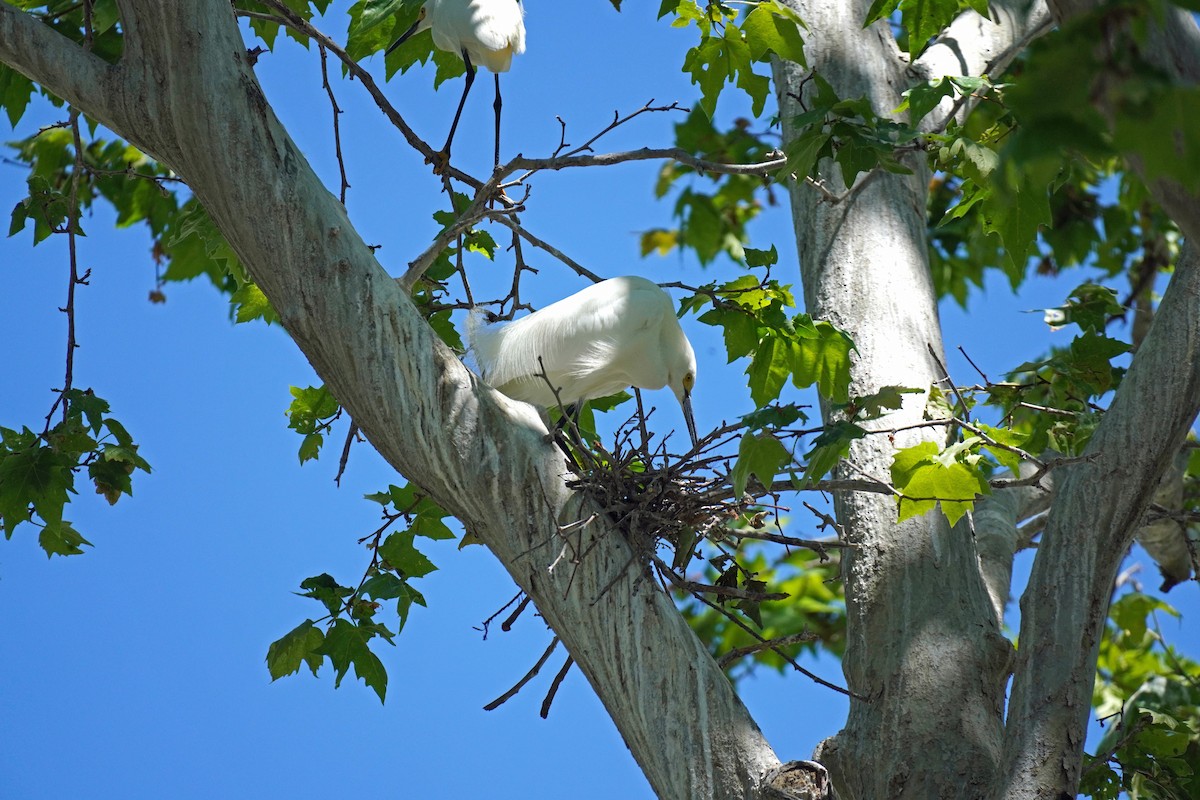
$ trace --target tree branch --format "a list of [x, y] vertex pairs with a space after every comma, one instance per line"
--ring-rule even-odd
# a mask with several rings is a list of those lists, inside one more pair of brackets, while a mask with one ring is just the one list
[[0, 61], [69, 103], [85, 109], [88, 116], [110, 127], [121, 125], [123, 121], [114, 100], [125, 95], [125, 74], [120, 66], [110, 65], [43, 23], [30, 13], [24, 12], [4, 2], [0, 2]]
[[994, 796], [1051, 798], [1075, 793], [1080, 776], [1081, 756], [1098, 650], [1112, 586], [1117, 570], [1152, 498], [1161, 475], [1181, 447], [1200, 406], [1200, 257], [1190, 241], [1184, 248], [1154, 322], [1086, 450], [1097, 458], [1064, 469], [1057, 479], [1058, 486], [1027, 589], [1023, 597], [1020, 640], [1005, 737], [1004, 782]]
[[[1002, 0], [988, 4], [994, 20], [983, 16], [972, 10], [963, 12], [909, 68], [909, 74], [923, 81], [939, 78], [946, 75], [996, 78], [1005, 72], [1010, 63], [1034, 40], [1052, 29], [1054, 22], [1043, 0]], [[979, 99], [962, 96], [956, 103], [947, 100], [924, 120], [923, 127], [933, 130], [942, 130], [951, 119], [962, 119]]]
[[511, 174], [518, 170], [536, 171], [555, 170], [576, 167], [607, 166], [634, 161], [653, 160], [672, 160], [693, 168], [702, 173], [741, 175], [768, 175], [786, 165], [786, 159], [782, 154], [762, 162], [745, 164], [734, 164], [710, 161], [699, 158], [680, 148], [652, 148], [646, 147], [637, 150], [602, 154], [578, 155], [537, 159], [519, 156], [510, 160], [505, 166], [506, 173]]

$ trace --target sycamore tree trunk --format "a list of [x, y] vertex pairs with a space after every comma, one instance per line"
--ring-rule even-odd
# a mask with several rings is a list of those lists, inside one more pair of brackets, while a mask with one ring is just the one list
[[[186, 180], [267, 296], [297, 344], [382, 455], [488, 545], [554, 628], [603, 702], [657, 794], [673, 799], [769, 797], [766, 774], [780, 763], [726, 680], [664, 593], [639, 576], [622, 533], [564, 482], [564, 467], [534, 412], [480, 385], [433, 333], [392, 278], [384, 272], [274, 115], [253, 73], [228, 0], [117, 0], [126, 41], [121, 63], [106, 65], [25, 13], [0, 1], [0, 59], [175, 170]], [[888, 499], [848, 494], [836, 498], [838, 517], [857, 547], [844, 562], [849, 616], [846, 676], [856, 694], [845, 729], [819, 750], [843, 798], [1056, 798], [1074, 792], [1106, 592], [1160, 474], [1200, 406], [1200, 267], [1190, 253], [1180, 264], [1154, 324], [1091, 447], [1097, 459], [1064, 474], [1023, 608], [1020, 654], [1001, 637], [994, 595], [1006, 595], [1005, 553], [979, 549], [969, 522], [951, 530], [935, 515], [898, 525]], [[913, 176], [873, 175], [836, 205], [802, 185], [792, 190], [807, 311], [849, 331], [858, 345], [853, 392], [863, 394], [889, 384], [924, 388], [940, 378], [941, 340], [924, 239], [927, 173], [915, 159]], [[1043, 2], [994, 2], [997, 24], [968, 13], [916, 64], [906, 64], [883, 24], [862, 29], [869, 0], [788, 0], [809, 24], [809, 58], [843, 97], [868, 96], [880, 114], [897, 107], [901, 91], [930, 74], [979, 74], [1003, 65], [1047, 19]], [[843, 471], [886, 478], [892, 446], [884, 436], [858, 443]], [[1161, 182], [1157, 195], [1190, 237], [1200, 233], [1200, 201], [1179, 187]], [[1165, 25], [1163, 53], [1187, 78], [1188, 20], [1171, 16]], [[787, 139], [804, 75], [794, 64], [776, 66]], [[822, 180], [836, 194], [844, 188], [837, 170], [823, 164]], [[888, 426], [919, 417], [922, 400], [916, 397]], [[1009, 664], [1016, 664], [1008, 721], [1002, 715]]]
[[[842, 558], [849, 623], [844, 669], [854, 700], [845, 728], [818, 751], [842, 798], [1055, 798], [1075, 796], [1099, 640], [1115, 574], [1166, 464], [1182, 443], [1200, 404], [1200, 284], [1194, 249], [1185, 252], [1149, 335], [1087, 452], [1095, 459], [1063, 472], [1022, 610], [1021, 649], [1016, 658], [998, 630], [1016, 536], [989, 537], [989, 544], [1008, 541], [1008, 553], [980, 550], [970, 516], [950, 531], [937, 513], [898, 524], [891, 499], [847, 493], [835, 498], [838, 519], [856, 548]], [[851, 394], [866, 394], [890, 384], [924, 389], [944, 376], [931, 353], [941, 359], [942, 346], [924, 239], [928, 172], [916, 158], [909, 176], [876, 172], [847, 187], [833, 162], [819, 164], [824, 192], [798, 182], [791, 193], [807, 312], [847, 329], [857, 345]], [[1022, 0], [992, 3], [994, 22], [965, 14], [916, 63], [908, 64], [884, 22], [863, 29], [870, 0], [836, 3], [788, 0], [809, 26], [807, 70], [789, 62], [775, 65], [785, 144], [796, 134], [789, 121], [801, 111], [810, 69], [819, 72], [843, 98], [867, 97], [880, 116], [900, 105], [902, 92], [929, 76], [996, 74], [1048, 21], [1047, 6]], [[916, 443], [916, 432], [908, 438], [869, 437], [856, 443], [840, 470], [845, 478], [867, 474], [886, 481], [894, 448]], [[1169, 182], [1158, 183], [1154, 192], [1187, 233], [1196, 234], [1197, 198]], [[1187, 66], [1195, 24], [1179, 13], [1158, 36], [1177, 48], [1168, 56]], [[880, 425], [889, 429], [921, 419], [920, 395]], [[1010, 663], [1015, 663], [1009, 720], [1002, 713]], [[1011, 496], [993, 505], [1006, 505], [1010, 528], [1016, 516]], [[1075, 2], [1072, 9], [1050, 8], [1061, 16], [1093, 4]]]

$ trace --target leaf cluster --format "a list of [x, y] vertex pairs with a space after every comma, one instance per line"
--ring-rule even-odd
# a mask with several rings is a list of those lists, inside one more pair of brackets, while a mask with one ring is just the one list
[[1176, 652], [1163, 640], [1156, 616], [1160, 613], [1179, 618], [1179, 613], [1165, 602], [1133, 591], [1113, 602], [1100, 646], [1097, 682], [1092, 696], [1097, 715], [1106, 722], [1107, 731], [1096, 746], [1097, 754], [1085, 768], [1080, 790], [1099, 800], [1114, 800], [1121, 795], [1149, 800], [1186, 800], [1200, 792], [1200, 665]]
[[132, 476], [137, 469], [149, 473], [150, 465], [139, 453], [139, 446], [120, 422], [110, 415], [109, 403], [88, 390], [71, 389], [62, 393], [60, 401], [64, 410], [59, 420], [38, 435], [27, 427], [17, 430], [0, 427], [0, 525], [8, 539], [23, 522], [40, 528], [39, 543], [49, 556], [82, 554], [82, 545], [91, 545], [63, 516], [71, 494], [77, 493], [76, 478], [84, 470], [95, 489], [111, 506], [123, 495], [132, 495]]
[[[417, 536], [437, 541], [455, 538], [443, 520], [448, 515], [412, 484], [401, 487], [392, 485], [385, 491], [365, 496], [382, 507], [385, 525], [362, 540], [372, 550], [371, 560], [358, 586], [342, 585], [326, 572], [303, 580], [300, 595], [322, 604], [327, 614], [317, 620], [307, 619], [269, 646], [266, 661], [272, 680], [296, 673], [305, 665], [315, 676], [327, 657], [335, 671], [335, 686], [339, 686], [351, 667], [362, 681], [377, 693], [382, 703], [386, 697], [387, 673], [383, 662], [370, 647], [380, 641], [393, 645], [395, 636], [403, 630], [413, 605], [427, 605], [424, 596], [410, 583], [438, 569], [416, 546]], [[383, 603], [395, 600], [396, 627], [395, 632], [375, 618]], [[388, 532], [389, 527], [401, 520], [405, 526]]]
[[755, 64], [767, 64], [772, 56], [805, 65], [801, 30], [806, 26], [794, 10], [777, 0], [762, 0], [745, 4], [750, 8], [741, 16], [734, 5], [721, 2], [708, 2], [702, 5], [695, 0], [662, 0], [658, 17], [674, 14], [673, 27], [696, 26], [701, 39], [685, 56], [683, 70], [701, 90], [699, 106], [710, 119], [714, 115], [718, 98], [727, 84], [733, 83], [750, 97], [754, 116], [761, 116], [770, 90], [770, 79], [753, 71]]

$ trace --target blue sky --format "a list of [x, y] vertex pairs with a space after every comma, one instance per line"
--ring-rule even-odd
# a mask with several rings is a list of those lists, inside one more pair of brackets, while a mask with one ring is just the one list
[[[370, 792], [428, 797], [552, 797], [568, 783], [575, 798], [650, 797], [649, 787], [581, 673], [569, 675], [546, 721], [536, 714], [558, 658], [517, 697], [493, 713], [481, 708], [516, 682], [540, 655], [551, 635], [531, 613], [508, 635], [495, 630], [485, 642], [475, 628], [517, 591], [487, 550], [435, 542], [426, 552], [441, 569], [421, 581], [430, 609], [416, 609], [396, 647], [383, 654], [391, 677], [386, 706], [350, 675], [336, 692], [329, 670], [270, 683], [263, 659], [268, 644], [316, 611], [311, 601], [291, 595], [303, 578], [327, 570], [347, 583], [364, 570], [368, 554], [354, 542], [377, 526], [378, 508], [360, 497], [398, 479], [366, 446], [356, 447], [342, 489], [335, 488], [336, 452], [300, 468], [296, 456], [299, 438], [285, 427], [288, 386], [318, 383], [305, 360], [279, 328], [230, 324], [225, 304], [207, 284], [169, 285], [163, 306], [146, 301], [155, 281], [148, 239], [140, 230], [114, 231], [110, 211], [99, 206], [85, 223], [80, 262], [93, 276], [79, 292], [76, 385], [94, 387], [137, 438], [155, 473], [136, 480], [135, 495], [110, 508], [96, 495], [80, 494], [67, 515], [96, 546], [79, 558], [47, 560], [28, 527], [0, 546], [0, 607], [7, 609], [5, 657], [0, 663], [0, 796], [7, 798], [230, 798]], [[603, 0], [564, 4], [528, 0], [528, 51], [505, 77], [504, 154], [547, 155], [559, 141], [561, 116], [574, 143], [649, 100], [690, 104], [697, 95], [678, 68], [693, 35], [654, 21], [655, 4], [632, 4], [619, 15]], [[733, 273], [729, 264], [704, 269], [688, 258], [639, 258], [638, 232], [670, 222], [670, 203], [653, 200], [654, 163], [537, 176], [524, 223], [601, 276], [631, 274], [696, 283]], [[350, 183], [347, 205], [352, 219], [392, 275], [427, 245], [436, 228], [429, 214], [445, 206], [438, 181], [382, 120], [357, 83], [337, 85]], [[0, 334], [9, 345], [0, 379], [0, 426], [38, 426], [62, 380], [67, 244], [56, 237], [31, 250], [29, 233], [0, 241]], [[1056, 340], [1031, 309], [1058, 304], [1073, 285], [1036, 277], [1019, 298], [999, 279], [971, 298], [969, 312], [943, 307], [948, 351], [961, 343], [990, 375], [1037, 354]], [[257, 73], [279, 116], [332, 190], [338, 187], [330, 120], [316, 54], [284, 41], [258, 62]], [[841, 697], [802, 678], [762, 673], [743, 682], [743, 696], [781, 758], [803, 758], [845, 718]], [[695, 414], [702, 430], [752, 408], [737, 365], [727, 367], [718, 334], [685, 319], [700, 361]], [[462, 83], [455, 80], [433, 93], [431, 68], [394, 78], [385, 91], [419, 133], [436, 145], [444, 138]], [[456, 163], [481, 175], [491, 166], [491, 81], [477, 82], [455, 142]], [[797, 279], [790, 219], [783, 191], [752, 229], [752, 246], [780, 248], [779, 277]], [[604, 150], [670, 145], [675, 115], [647, 115], [601, 141]], [[539, 274], [526, 280], [526, 297], [542, 305], [584, 285], [562, 266], [534, 254]], [[23, 194], [20, 169], [0, 163], [0, 209], [10, 209]], [[1168, 599], [1195, 620], [1200, 596], [1195, 583], [1177, 588]], [[8, 139], [22, 138], [63, 114], [42, 105]], [[502, 252], [495, 267], [477, 266], [481, 284], [507, 282], [511, 260]], [[673, 398], [665, 391], [654, 397], [661, 423], [682, 430]], [[839, 664], [819, 659], [804, 666], [840, 682]], [[333, 12], [319, 27], [341, 39], [346, 23]], [[1197, 654], [1200, 640], [1181, 631], [1175, 640]], [[950, 371], [972, 381], [964, 361], [953, 355]], [[719, 113], [724, 120], [745, 110], [724, 101]], [[797, 535], [812, 534], [808, 521], [797, 516]], [[367, 64], [381, 78], [382, 60]]]

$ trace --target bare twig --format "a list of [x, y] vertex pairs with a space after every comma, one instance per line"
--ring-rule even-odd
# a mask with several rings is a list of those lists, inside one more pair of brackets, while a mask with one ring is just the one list
[[546, 719], [548, 715], [551, 705], [556, 695], [558, 690], [574, 662], [572, 657], [568, 656], [563, 665], [553, 679], [546, 696], [543, 701], [540, 711], [541, 718]]
[[[290, 8], [281, 0], [261, 0], [264, 4], [274, 9], [281, 17], [276, 21], [312, 39], [336, 56], [345, 66], [347, 71], [354, 79], [358, 80], [390, 122], [398, 129], [408, 144], [416, 150], [426, 159], [432, 162], [436, 151], [416, 134], [386, 97], [375, 81], [372, 75], [347, 54], [339, 45]], [[483, 182], [446, 164], [446, 174], [477, 190]], [[245, 16], [246, 12], [236, 11], [238, 15]]]
[[519, 177], [516, 182], [522, 182], [538, 171], [556, 171], [569, 168], [605, 166], [647, 160], [671, 160], [693, 168], [702, 173], [737, 175], [770, 175], [786, 165], [786, 157], [780, 154], [765, 161], [745, 164], [716, 162], [699, 158], [680, 148], [655, 148], [645, 147], [637, 150], [590, 155], [555, 156], [538, 159], [519, 156], [507, 162], [502, 168], [510, 175], [519, 170], [527, 170], [526, 174]]
[[[511, 606], [524, 598], [521, 604], [518, 608], [515, 614], [519, 614], [521, 610], [528, 601], [528, 598], [522, 590], [485, 620], [475, 629], [481, 631], [483, 635], [483, 640], [486, 641], [488, 636], [490, 625], [496, 618]], [[504, 627], [503, 630], [508, 631], [509, 627]], [[505, 623], [512, 619], [512, 616]]]
[[335, 479], [335, 485], [340, 486], [340, 480], [346, 468], [352, 444], [359, 430], [357, 424], [351, 419], [349, 428], [339, 460], [338, 469]]
[[327, 59], [327, 52], [325, 46], [319, 43], [318, 48], [320, 56], [322, 83], [330, 101], [333, 118], [333, 129], [336, 157], [339, 169], [340, 181], [339, 201], [344, 205], [347, 190], [350, 186], [347, 177], [341, 144], [340, 134], [339, 117], [343, 113], [339, 106], [328, 78]]
[[748, 655], [767, 649], [774, 649], [780, 647], [785, 647], [795, 644], [814, 641], [820, 638], [815, 634], [805, 631], [802, 632], [759, 642], [731, 650], [720, 657], [717, 661], [719, 667], [725, 669], [734, 662]]
[[535, 664], [513, 687], [497, 698], [483, 707], [487, 711], [494, 710], [517, 694], [527, 683], [535, 677], [558, 645], [559, 639], [555, 636], [542, 655]]
[[508, 217], [502, 216], [497, 216], [492, 218], [497, 222], [507, 227], [534, 246], [545, 251], [560, 261], [581, 276], [598, 283], [603, 279], [566, 255], [556, 248], [531, 234], [517, 222]]

